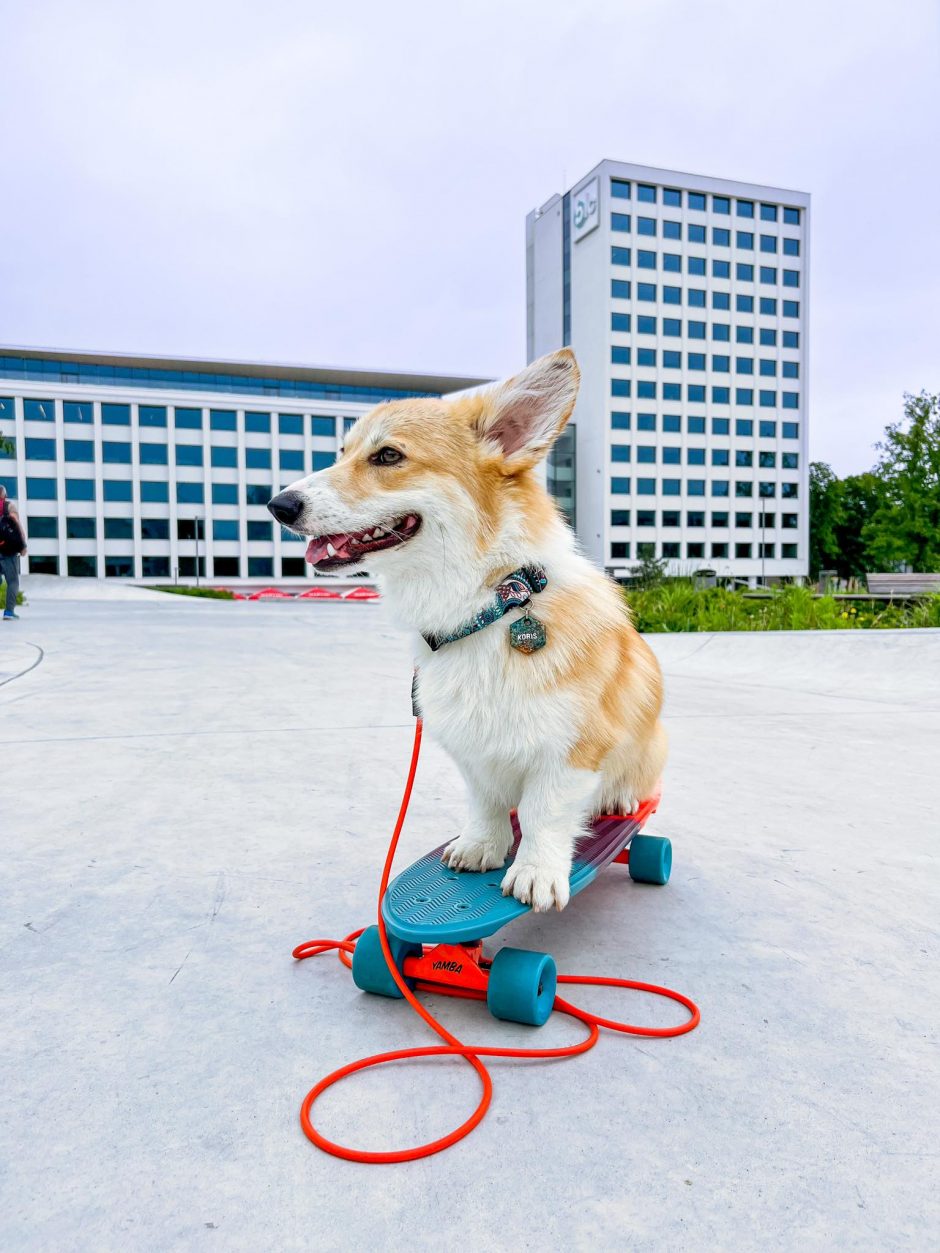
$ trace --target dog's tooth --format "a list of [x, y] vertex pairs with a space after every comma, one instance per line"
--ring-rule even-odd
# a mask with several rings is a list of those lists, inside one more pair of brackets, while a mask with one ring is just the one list
[[332, 558], [336, 556], [336, 550], [332, 544], [333, 543], [328, 542], [326, 548], [327, 546], [327, 555]]
[[373, 539], [379, 539], [385, 536], [385, 532], [382, 527], [377, 527], [373, 533]]

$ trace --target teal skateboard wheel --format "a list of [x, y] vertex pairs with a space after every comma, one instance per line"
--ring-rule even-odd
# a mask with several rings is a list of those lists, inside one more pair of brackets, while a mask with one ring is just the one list
[[487, 992], [487, 1005], [493, 1016], [503, 1020], [536, 1026], [543, 1026], [553, 1009], [557, 979], [555, 962], [551, 955], [506, 947], [497, 952], [490, 968]]
[[[403, 995], [394, 980], [386, 962], [381, 945], [378, 927], [374, 925], [367, 928], [356, 942], [352, 960], [352, 975], [356, 986], [364, 991], [388, 997], [401, 999]], [[403, 975], [405, 959], [410, 956], [421, 956], [423, 950], [420, 944], [404, 941], [389, 933], [387, 937], [392, 957], [398, 972]], [[411, 981], [407, 981], [409, 988], [413, 986]]]
[[631, 879], [637, 882], [664, 885], [669, 881], [672, 862], [672, 850], [671, 843], [667, 838], [643, 835], [635, 835], [630, 843], [628, 868]]

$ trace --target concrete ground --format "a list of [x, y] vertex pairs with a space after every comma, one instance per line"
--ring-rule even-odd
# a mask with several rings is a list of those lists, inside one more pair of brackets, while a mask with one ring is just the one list
[[[940, 767], [940, 632], [653, 637], [666, 672], [672, 753], [662, 808], [649, 829], [673, 838], [676, 869], [666, 889], [637, 886], [613, 866], [561, 916], [521, 918], [498, 940], [555, 953], [560, 969], [670, 983], [700, 1002], [703, 1025], [692, 1035], [662, 1041], [606, 1035], [590, 1055], [557, 1063], [496, 1063], [493, 1109], [471, 1139], [433, 1159], [390, 1168], [353, 1165], [320, 1154], [301, 1135], [296, 1116], [304, 1092], [326, 1071], [367, 1053], [434, 1042], [406, 1005], [361, 995], [332, 957], [295, 964], [289, 950], [309, 936], [340, 936], [374, 917], [374, 889], [403, 784], [412, 733], [408, 647], [374, 604], [197, 602], [128, 590], [122, 599], [55, 597], [27, 584], [32, 603], [0, 635], [3, 780], [0, 939], [0, 1088], [6, 1121], [0, 1189], [0, 1245], [4, 1250], [597, 1249], [935, 1249], [938, 1227], [938, 771]], [[317, 1106], [324, 1133], [366, 1147], [403, 1146], [444, 1134], [476, 1104], [479, 1081], [463, 1062], [405, 1064], [353, 1078]], [[427, 744], [399, 865], [456, 831], [464, 804], [455, 767]], [[559, 1015], [539, 1032], [490, 1020], [483, 1006], [436, 999], [433, 1008], [464, 1040], [511, 1044], [574, 1041], [580, 1029]], [[573, 999], [636, 1022], [676, 1021], [676, 1009], [601, 988]]]

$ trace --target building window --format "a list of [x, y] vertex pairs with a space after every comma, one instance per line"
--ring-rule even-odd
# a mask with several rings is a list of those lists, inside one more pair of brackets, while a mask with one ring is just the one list
[[722, 497], [727, 498], [730, 493], [730, 485], [728, 480], [713, 479], [711, 483], [711, 493], [712, 497]]
[[762, 316], [776, 316], [777, 312], [777, 302], [776, 298], [761, 297], [759, 311]]
[[718, 435], [725, 436], [729, 434], [729, 419], [726, 418], [712, 417], [712, 435]]
[[141, 465], [166, 465], [168, 461], [168, 450], [166, 444], [148, 443], [140, 443], [139, 448], [139, 460]]
[[189, 444], [182, 444], [176, 443], [176, 464], [179, 466], [203, 466], [203, 449], [202, 445]]
[[216, 555], [214, 558], [214, 574], [218, 577], [239, 577], [239, 558], [232, 556], [221, 557]]
[[753, 251], [754, 247], [754, 237], [753, 233], [744, 231], [736, 231], [736, 245], [739, 249]]
[[653, 478], [639, 478], [637, 481], [637, 488], [638, 494], [645, 495], [655, 495], [656, 489], [656, 480]]
[[655, 399], [657, 394], [657, 386], [654, 381], [644, 380], [639, 380], [637, 394], [638, 398]]
[[793, 543], [786, 543], [781, 546], [781, 554], [783, 559], [797, 559], [797, 545]]
[[645, 217], [637, 217], [637, 224], [638, 234], [645, 236], [656, 236], [656, 219]]
[[687, 271], [690, 275], [699, 276], [705, 276], [707, 271], [707, 265], [706, 258], [702, 257], [689, 257], [687, 260]]
[[781, 484], [781, 497], [785, 499], [796, 499], [798, 496], [798, 483], [794, 482], [785, 482]]
[[776, 496], [776, 486], [774, 482], [762, 481], [759, 484], [759, 496], [764, 499], [773, 498]]
[[762, 438], [776, 438], [776, 433], [777, 425], [775, 421], [771, 420], [761, 420], [759, 424], [759, 436]]
[[169, 521], [165, 519], [142, 518], [141, 523], [141, 540], [146, 541], [169, 541]]
[[611, 425], [612, 429], [623, 430], [629, 430], [631, 426], [631, 416], [629, 412], [621, 411], [612, 411], [611, 416]]
[[611, 457], [613, 462], [629, 462], [631, 459], [631, 448], [627, 445], [614, 444], [611, 448]]
[[776, 359], [764, 359], [762, 358], [759, 363], [760, 367], [759, 372], [762, 377], [776, 377]]
[[95, 479], [65, 479], [66, 500], [79, 501], [95, 501]]
[[714, 227], [712, 231], [712, 241], [714, 246], [730, 247], [730, 240], [731, 238], [730, 231], [725, 228]]
[[691, 496], [705, 496], [705, 480], [699, 479], [689, 479], [687, 482], [687, 493]]
[[664, 464], [676, 465], [681, 464], [681, 447], [667, 446], [662, 449], [662, 460]]
[[[631, 252], [630, 248], [617, 246], [611, 247], [611, 263], [615, 265], [627, 266], [631, 265]], [[638, 263], [641, 268], [655, 268], [655, 253], [639, 251], [638, 256]], [[645, 257], [652, 258], [652, 262], [645, 266], [642, 258]]]
[[717, 372], [729, 372], [730, 368], [730, 358], [726, 355], [717, 355], [713, 354], [712, 359], [712, 369]]
[[690, 307], [702, 308], [706, 307], [706, 291], [702, 289], [689, 288], [687, 292], [687, 302]]
[[761, 450], [758, 456], [758, 463], [761, 468], [774, 468], [776, 461], [776, 455], [774, 451], [768, 450]]
[[800, 287], [800, 276], [799, 271], [787, 269], [782, 270], [783, 285], [786, 287]]
[[729, 464], [729, 450], [725, 449], [712, 449], [711, 454], [711, 462], [712, 466], [718, 466], [727, 467]]
[[672, 541], [667, 541], [662, 543], [661, 551], [663, 559], [677, 559], [680, 555], [680, 543]]
[[[686, 523], [688, 527], [699, 528], [704, 527], [705, 523], [705, 515], [704, 511], [698, 510], [693, 511], [688, 511], [686, 517]], [[664, 525], [665, 523], [665, 514], [664, 516]]]
[[626, 527], [630, 526], [630, 511], [622, 509], [612, 509], [610, 517], [612, 526], [621, 526]]
[[631, 199], [631, 184], [629, 181], [613, 178], [611, 180], [611, 194], [612, 198]]
[[694, 321], [690, 320], [687, 325], [687, 334], [690, 339], [697, 339], [704, 340], [706, 337], [706, 323], [702, 321]]
[[214, 482], [211, 487], [211, 498], [213, 504], [222, 505], [236, 505], [238, 501], [237, 484], [219, 483]]
[[617, 299], [631, 299], [631, 284], [629, 280], [612, 279], [611, 282], [611, 297]]
[[194, 408], [176, 408], [174, 411], [174, 424], [177, 429], [202, 429], [202, 410]]
[[726, 197], [713, 195], [712, 200], [712, 211], [719, 214], [730, 214], [731, 208], [731, 204], [730, 199]]
[[637, 527], [654, 527], [656, 524], [656, 514], [654, 510], [637, 510]]
[[303, 435], [303, 419], [301, 414], [282, 413], [278, 415], [278, 427], [280, 434], [287, 435]]
[[53, 400], [41, 400], [28, 398], [23, 400], [24, 418], [28, 421], [44, 421], [53, 422], [55, 418], [55, 406]]
[[237, 448], [233, 446], [223, 446], [213, 445], [210, 449], [210, 463], [212, 467], [219, 468], [235, 468], [237, 465]]
[[681, 494], [681, 480], [674, 478], [667, 478], [662, 480], [662, 494], [669, 496], [677, 496]]
[[689, 370], [696, 371], [704, 371], [706, 368], [706, 353], [687, 353], [687, 366]]
[[266, 505], [271, 498], [272, 494], [272, 490], [270, 485], [256, 485], [248, 484], [245, 488], [247, 505]]
[[715, 512], [713, 511], [711, 515], [711, 526], [719, 528], [728, 528], [729, 515], [727, 511], [721, 511]]
[[665, 433], [677, 433], [681, 432], [681, 419], [679, 415], [663, 415], [662, 428]]
[[688, 209], [698, 211], [706, 211], [707, 205], [705, 195], [697, 192], [687, 192], [688, 204]]
[[759, 403], [761, 407], [776, 407], [777, 400], [776, 391], [770, 390], [761, 390], [759, 393]]
[[631, 227], [631, 219], [629, 214], [617, 213], [611, 213], [611, 230], [626, 233], [630, 231]]
[[103, 498], [105, 502], [130, 502], [132, 498], [132, 482], [128, 480], [122, 480], [104, 479], [103, 484]]
[[783, 452], [781, 455], [781, 467], [784, 469], [798, 469], [799, 460], [798, 453], [792, 452]]
[[738, 281], [753, 282], [754, 276], [754, 268], [752, 264], [738, 262], [736, 265], [736, 277]]
[[615, 541], [611, 543], [611, 557], [614, 559], [629, 559], [630, 555], [630, 546], [629, 542], [619, 541]]
[[712, 308], [718, 310], [730, 310], [730, 293], [715, 291], [712, 294]]
[[214, 409], [210, 411], [210, 429], [224, 431], [236, 431], [236, 411], [232, 410], [220, 410]]
[[736, 311], [746, 313], [753, 313], [754, 303], [753, 297], [739, 293], [736, 295], [735, 302]]
[[[704, 404], [706, 399], [706, 390], [704, 385], [694, 384], [688, 384], [688, 401], [691, 403], [700, 403]], [[690, 431], [692, 430], [690, 425]]]
[[735, 465], [738, 467], [751, 467], [753, 463], [753, 453], [749, 450], [737, 450], [735, 453]]
[[142, 576], [145, 578], [168, 578], [170, 573], [169, 566], [169, 557], [151, 556], [142, 556]]
[[56, 455], [55, 438], [41, 438], [27, 437], [25, 441], [25, 455], [28, 460], [46, 460], [55, 461]]
[[637, 184], [637, 197], [638, 201], [649, 203], [656, 203], [657, 200], [656, 187], [651, 185]]
[[97, 532], [95, 519], [82, 517], [66, 517], [66, 539], [95, 539]]
[[681, 353], [676, 350], [664, 349], [662, 355], [663, 363], [663, 367], [667, 369], [681, 369]]
[[281, 569], [282, 577], [304, 577], [306, 564], [304, 558], [300, 557], [283, 557], [281, 563]]
[[747, 498], [753, 495], [753, 482], [748, 480], [746, 481], [735, 481], [735, 494], [736, 498]]
[[246, 535], [249, 542], [271, 541], [273, 537], [272, 524], [270, 521], [255, 520], [248, 520], [246, 526]]
[[777, 331], [772, 328], [761, 328], [759, 336], [761, 346], [776, 346]]
[[652, 413], [639, 413], [637, 416], [637, 429], [641, 431], [656, 431], [656, 415]]
[[777, 271], [775, 267], [761, 266], [759, 270], [761, 284], [770, 285], [775, 285], [777, 281]]
[[637, 461], [641, 464], [652, 464], [656, 462], [656, 447], [653, 445], [641, 445], [637, 447]]
[[753, 406], [753, 390], [748, 388], [736, 388], [735, 395], [735, 404], [746, 407]]
[[132, 556], [124, 556], [106, 555], [105, 562], [105, 571], [106, 577], [134, 577], [134, 564]]
[[735, 544], [735, 557], [740, 559], [751, 557], [752, 547], [751, 543], [739, 542]]
[[255, 411], [246, 411], [244, 417], [244, 426], [246, 432], [258, 433], [269, 433], [271, 429], [271, 413]]
[[271, 469], [271, 450], [266, 448], [249, 447], [245, 449], [246, 464], [246, 468], [251, 469]]
[[628, 397], [631, 395], [631, 381], [628, 379], [611, 379], [611, 396]]
[[746, 200], [736, 200], [736, 212], [738, 217], [747, 218], [754, 218], [754, 202]]
[[784, 237], [782, 241], [784, 255], [791, 256], [800, 256], [800, 242], [797, 238]]
[[239, 538], [239, 529], [237, 520], [224, 519], [214, 519], [213, 524], [212, 533], [214, 541], [226, 542], [233, 541], [237, 542]]
[[[631, 347], [614, 345], [611, 349], [611, 362], [614, 364], [620, 364], [629, 365], [631, 362]], [[638, 351], [641, 355], [644, 351], [651, 351], [642, 349]], [[643, 364], [641, 359], [638, 364]]]
[[313, 415], [311, 419], [311, 428], [313, 436], [320, 437], [335, 438], [336, 430], [336, 421], [334, 417]]
[[152, 427], [167, 428], [167, 411], [165, 406], [142, 405], [138, 406], [138, 427]]
[[65, 423], [88, 424], [93, 424], [94, 416], [93, 405], [89, 403], [67, 401], [63, 403], [63, 418]]
[[103, 441], [102, 446], [102, 459], [104, 463], [117, 464], [131, 464], [131, 445], [127, 442]]
[[795, 422], [782, 422], [782, 438], [787, 439], [799, 439], [799, 424]]
[[639, 334], [648, 334], [655, 335], [657, 332], [657, 320], [654, 316], [641, 314], [637, 316], [637, 330]]
[[736, 369], [736, 373], [740, 374], [749, 375], [753, 375], [753, 358], [749, 357], [737, 357], [735, 363]]
[[68, 555], [67, 560], [67, 569], [69, 577], [97, 577], [97, 559], [93, 556]]
[[716, 259], [712, 261], [712, 273], [713, 277], [724, 279], [730, 278], [730, 262]]
[[637, 300], [647, 302], [655, 302], [657, 298], [657, 289], [655, 284], [640, 282], [637, 286]]
[[665, 239], [680, 240], [682, 236], [681, 223], [665, 219], [662, 223], [662, 234]]
[[140, 487], [140, 496], [141, 502], [154, 503], [169, 503], [169, 487], [168, 482], [141, 480]]
[[785, 224], [796, 225], [800, 225], [800, 209], [791, 207], [783, 207], [783, 220]]
[[281, 449], [279, 453], [279, 469], [293, 472], [303, 470], [303, 453], [299, 450], [293, 450]]
[[762, 203], [760, 206], [760, 220], [776, 222], [778, 218], [778, 211], [776, 205], [766, 204]]
[[117, 425], [130, 426], [130, 408], [129, 404], [101, 403], [101, 419], [104, 425]]
[[610, 479], [611, 485], [611, 494], [629, 494], [631, 481], [629, 477], [615, 476]]
[[782, 305], [782, 312], [784, 317], [789, 317], [798, 318], [800, 312], [799, 301], [783, 300]]
[[782, 346], [786, 348], [799, 349], [799, 332], [787, 330], [782, 330]]
[[611, 313], [611, 330], [615, 332], [630, 332], [631, 328], [631, 315], [622, 313]]
[[58, 538], [58, 519], [54, 516], [38, 516], [30, 515], [27, 520], [27, 530], [30, 539]]
[[704, 225], [689, 224], [687, 228], [687, 238], [690, 243], [707, 243], [707, 233]]
[[760, 234], [760, 251], [767, 253], [777, 253], [777, 235]]
[[203, 483], [199, 482], [192, 483], [186, 482], [178, 482], [176, 485], [176, 497], [178, 503], [193, 504], [204, 504], [204, 488]]

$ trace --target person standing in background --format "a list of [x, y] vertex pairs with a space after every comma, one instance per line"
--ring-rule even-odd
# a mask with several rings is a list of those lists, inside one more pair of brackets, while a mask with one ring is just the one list
[[0, 483], [0, 571], [6, 583], [6, 597], [3, 621], [17, 620], [16, 609], [19, 581], [20, 556], [26, 552], [26, 538], [15, 505], [8, 498], [5, 486]]

